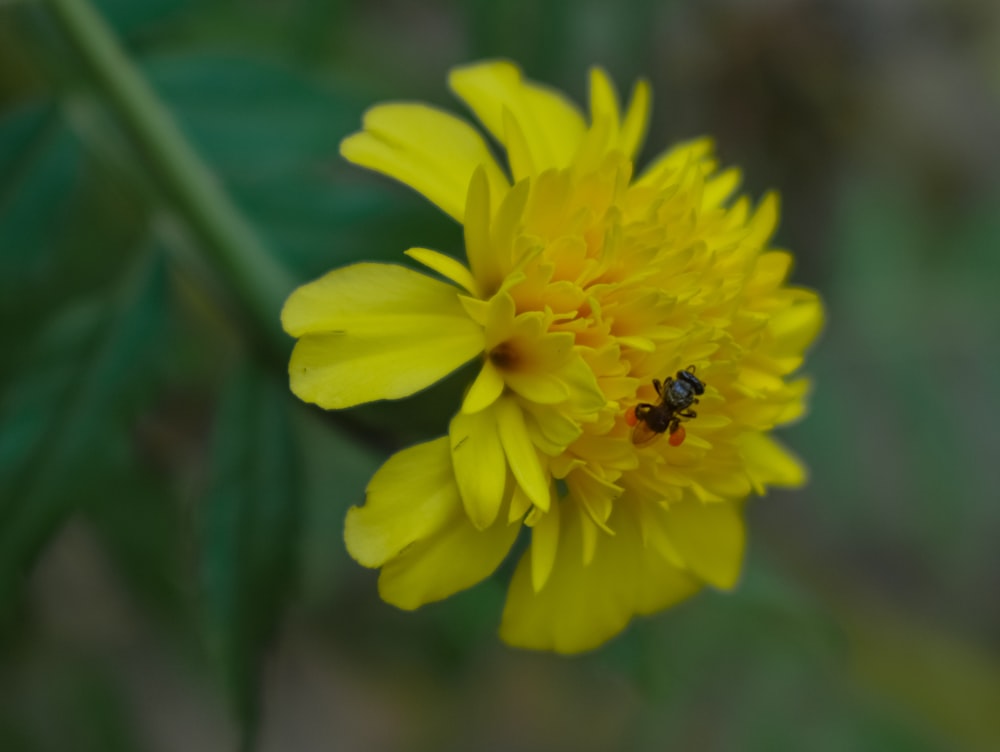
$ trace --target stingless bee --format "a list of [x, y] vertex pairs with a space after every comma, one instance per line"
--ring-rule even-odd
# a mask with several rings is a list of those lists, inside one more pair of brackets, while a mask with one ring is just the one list
[[626, 415], [626, 420], [633, 428], [631, 439], [635, 446], [645, 446], [652, 443], [665, 433], [669, 434], [669, 443], [673, 446], [678, 446], [685, 440], [686, 432], [680, 422], [696, 417], [697, 413], [689, 407], [700, 402], [696, 397], [704, 393], [706, 385], [694, 374], [696, 366], [690, 365], [684, 370], [679, 370], [674, 377], [669, 377], [662, 383], [656, 378], [652, 383], [661, 400], [658, 404], [640, 403], [629, 409]]

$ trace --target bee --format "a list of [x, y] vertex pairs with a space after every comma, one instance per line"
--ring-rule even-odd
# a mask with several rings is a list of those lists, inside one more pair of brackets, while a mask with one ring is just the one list
[[698, 415], [690, 406], [700, 403], [697, 397], [705, 392], [705, 385], [695, 374], [695, 365], [690, 365], [684, 370], [679, 370], [674, 377], [669, 377], [662, 383], [656, 378], [652, 383], [660, 399], [659, 404], [641, 403], [637, 404], [626, 413], [626, 420], [633, 428], [631, 439], [635, 446], [646, 446], [658, 439], [665, 433], [669, 434], [669, 443], [673, 446], [678, 446], [684, 441], [686, 434], [682, 421], [694, 418]]

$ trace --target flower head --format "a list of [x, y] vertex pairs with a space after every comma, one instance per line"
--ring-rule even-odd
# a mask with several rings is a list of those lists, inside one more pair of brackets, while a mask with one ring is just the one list
[[329, 409], [412, 395], [475, 357], [482, 363], [450, 425], [449, 435], [398, 452], [374, 475], [364, 505], [348, 511], [345, 536], [349, 553], [364, 566], [381, 568], [379, 587], [383, 599], [407, 610], [448, 596], [492, 574], [525, 526], [531, 539], [511, 582], [499, 633], [511, 645], [573, 653], [595, 647], [624, 628], [632, 616], [664, 609], [708, 585], [728, 590], [737, 582], [744, 548], [743, 499], [769, 485], [799, 486], [804, 469], [768, 433], [802, 414], [808, 382], [791, 376], [822, 325], [822, 307], [815, 293], [785, 284], [792, 256], [768, 246], [778, 218], [778, 199], [770, 194], [756, 205], [736, 196], [740, 172], [719, 169], [706, 138], [673, 147], [636, 176], [633, 164], [648, 122], [650, 92], [644, 81], [636, 85], [624, 114], [606, 74], [592, 71], [589, 119], [560, 93], [530, 81], [510, 62], [487, 62], [454, 69], [448, 83], [507, 154], [507, 169], [498, 165], [482, 135], [459, 117], [419, 103], [383, 104], [366, 112], [363, 130], [342, 142], [345, 158], [409, 184], [463, 224], [466, 263], [434, 250], [414, 247], [406, 253], [445, 281], [398, 265], [363, 263], [334, 271], [292, 293], [283, 312], [283, 327], [298, 340], [290, 362], [291, 389], [301, 398]]

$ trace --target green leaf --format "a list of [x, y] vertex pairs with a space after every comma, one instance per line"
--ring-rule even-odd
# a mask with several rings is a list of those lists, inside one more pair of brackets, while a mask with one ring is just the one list
[[337, 82], [321, 81], [294, 67], [262, 59], [200, 54], [151, 58], [144, 62], [144, 71], [172, 111], [184, 133], [221, 180], [232, 197], [281, 259], [305, 278], [317, 276], [336, 266], [364, 259], [402, 259], [402, 251], [416, 243], [461, 251], [460, 228], [412, 192], [348, 164], [339, 154], [339, 141], [360, 127], [363, 109], [372, 102], [371, 96]]
[[0, 200], [4, 200], [13, 193], [13, 183], [21, 171], [34, 160], [39, 150], [45, 148], [53, 125], [56, 121], [56, 112], [54, 107], [47, 103], [32, 102], [23, 105], [12, 111], [6, 112], [0, 123]]
[[239, 371], [226, 387], [218, 415], [213, 447], [211, 486], [202, 506], [200, 551], [204, 622], [208, 645], [229, 694], [242, 729], [245, 747], [251, 748], [256, 734], [258, 702], [256, 680], [262, 653], [278, 625], [295, 576], [300, 509], [298, 454], [288, 414], [292, 399], [284, 383], [249, 366]]
[[159, 254], [149, 254], [124, 279], [110, 303], [93, 302], [67, 307], [55, 316], [0, 403], [0, 593], [15, 585], [47, 538], [80, 503], [84, 483], [99, 482], [94, 463], [107, 445], [109, 433], [120, 429], [131, 397], [141, 382], [140, 373], [154, 352], [164, 312], [165, 270]]
[[13, 111], [0, 120], [0, 319], [12, 323], [0, 329], [0, 383], [19, 370], [40, 330], [52, 320], [52, 311], [64, 309], [68, 300], [98, 299], [106, 295], [109, 282], [120, 278], [147, 237], [143, 220], [144, 205], [136, 199], [135, 192], [116, 183], [87, 153], [63, 118], [64, 112], [48, 104], [29, 104]]
[[135, 450], [136, 436], [123, 436], [114, 461], [102, 468], [103, 484], [114, 483], [115, 492], [93, 494], [86, 504], [86, 517], [98, 539], [103, 553], [113, 566], [115, 575], [154, 623], [169, 630], [187, 644], [193, 644], [198, 635], [189, 591], [190, 569], [186, 558], [189, 553], [189, 526], [185, 524], [181, 506], [171, 488], [167, 476], [148, 472], [149, 459]]
[[156, 26], [186, 10], [194, 4], [193, 0], [145, 0], [138, 2], [131, 0], [95, 0], [94, 4], [119, 34], [130, 35]]
[[0, 120], [0, 302], [0, 313], [12, 314], [21, 300], [44, 283], [52, 273], [54, 249], [69, 216], [68, 197], [80, 172], [80, 149], [69, 133], [52, 119], [50, 110], [39, 106], [27, 106]]
[[227, 182], [256, 182], [297, 170], [321, 171], [340, 159], [338, 150], [341, 138], [359, 125], [365, 102], [361, 97], [319, 82], [288, 66], [249, 57], [227, 57], [216, 55], [187, 55], [146, 59], [143, 68], [150, 82], [177, 117], [180, 125], [199, 153], [205, 154]]

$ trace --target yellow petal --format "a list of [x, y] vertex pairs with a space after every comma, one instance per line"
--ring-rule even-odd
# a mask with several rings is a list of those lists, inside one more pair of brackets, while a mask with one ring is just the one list
[[657, 185], [662, 182], [664, 178], [687, 164], [701, 159], [710, 154], [714, 148], [714, 141], [707, 136], [689, 141], [679, 143], [655, 159], [643, 172], [637, 181], [637, 185]]
[[493, 573], [506, 556], [518, 533], [520, 526], [507, 524], [505, 520], [499, 518], [489, 529], [478, 531], [462, 513], [449, 518], [447, 523], [432, 535], [416, 542], [383, 567], [378, 581], [379, 593], [385, 601], [402, 609], [411, 610], [425, 604], [446, 598], [479, 582]]
[[807, 479], [807, 473], [804, 464], [779, 443], [764, 433], [748, 433], [741, 437], [740, 444], [741, 451], [750, 479], [758, 493], [763, 493], [766, 484], [787, 487], [798, 487], [804, 485]]
[[[589, 514], [585, 514], [585, 510], [580, 508], [581, 516], [580, 523], [582, 550], [582, 563], [584, 567], [589, 566], [592, 562], [596, 552], [598, 539], [599, 529]], [[602, 537], [607, 534], [602, 532]]]
[[[529, 549], [519, 562], [509, 588], [500, 628], [500, 636], [506, 642], [516, 647], [571, 653], [582, 652], [596, 647], [624, 628], [632, 615], [634, 572], [627, 562], [635, 555], [616, 542], [623, 537], [608, 538], [589, 566], [582, 567], [580, 512], [570, 506], [562, 516], [556, 560], [544, 587], [536, 593], [531, 577], [533, 549]], [[636, 546], [641, 546], [641, 540], [630, 540]]]
[[578, 422], [562, 413], [558, 408], [527, 403], [524, 407], [527, 412], [527, 425], [536, 446], [547, 454], [555, 456], [562, 452], [581, 435], [583, 430]]
[[[460, 294], [459, 299], [468, 316], [479, 325], [485, 327], [489, 319], [490, 303], [486, 301]], [[493, 343], [488, 342], [488, 346], [492, 346]]]
[[536, 592], [532, 582], [533, 546], [519, 563], [510, 586], [500, 629], [501, 639], [516, 647], [574, 653], [595, 648], [622, 630], [635, 613], [648, 613], [681, 600], [697, 590], [698, 584], [654, 553], [645, 549], [631, 510], [621, 504], [610, 522], [618, 533], [615, 537], [600, 534], [592, 561], [586, 566], [581, 566], [582, 557], [580, 525], [583, 513], [571, 505], [562, 510], [558, 545], [555, 562], [544, 585]]
[[824, 323], [824, 309], [821, 301], [813, 292], [801, 291], [808, 297], [785, 309], [775, 312], [770, 318], [768, 327], [776, 342], [776, 353], [781, 354], [793, 354], [800, 355], [821, 331]]
[[706, 181], [702, 198], [702, 209], [707, 211], [716, 208], [729, 198], [739, 185], [742, 179], [742, 172], [736, 168], [730, 168], [714, 176]]
[[780, 285], [787, 278], [793, 263], [793, 258], [791, 254], [785, 251], [770, 251], [762, 254], [757, 258], [753, 275], [748, 281], [748, 287], [754, 291], [769, 292]]
[[294, 349], [289, 364], [290, 388], [303, 401], [316, 404], [325, 409], [341, 409], [381, 399], [397, 399], [409, 396], [433, 384], [475, 356], [481, 348], [472, 334], [460, 331], [441, 332], [431, 340], [415, 341], [401, 335], [378, 338], [359, 338], [344, 334], [308, 335], [299, 340]]
[[550, 508], [550, 495], [549, 480], [543, 468], [537, 451], [531, 441], [521, 409], [514, 399], [506, 398], [497, 402], [495, 407], [500, 439], [511, 470], [521, 487], [534, 504], [546, 511]]
[[517, 182], [525, 176], [537, 175], [539, 171], [536, 166], [530, 143], [520, 123], [508, 109], [504, 107], [503, 114], [504, 134], [502, 142], [505, 146], [511, 173]]
[[614, 135], [612, 129], [613, 124], [609, 116], [603, 116], [594, 120], [590, 127], [585, 133], [573, 158], [573, 164], [575, 171], [579, 174], [584, 174], [597, 170], [606, 157], [609, 145]]
[[737, 582], [741, 568], [745, 543], [745, 528], [741, 513], [732, 502], [715, 502], [707, 503], [690, 500], [669, 505], [664, 518], [664, 526], [675, 548], [690, 570], [709, 584], [722, 589], [731, 589]]
[[778, 223], [780, 209], [778, 193], [769, 192], [760, 202], [748, 225], [749, 232], [743, 242], [751, 248], [764, 248], [773, 235]]
[[597, 66], [590, 71], [590, 102], [592, 123], [604, 119], [609, 123], [609, 135], [612, 141], [617, 141], [620, 124], [620, 114], [617, 94], [614, 85], [605, 71]]
[[574, 353], [559, 371], [559, 377], [569, 390], [571, 403], [579, 409], [585, 412], [594, 412], [605, 406], [607, 401], [598, 383], [593, 371], [579, 354]]
[[666, 531], [665, 514], [666, 504], [652, 502], [646, 498], [640, 504], [635, 505], [635, 511], [642, 533], [644, 547], [669, 563], [674, 570], [686, 570], [687, 566]]
[[[523, 79], [520, 69], [508, 61], [493, 61], [454, 68], [449, 75], [449, 86], [466, 103], [495, 138], [507, 146], [504, 122], [504, 109], [508, 110], [518, 126], [531, 153], [532, 163], [537, 171], [568, 166], [585, 131], [585, 122], [577, 107], [559, 92]], [[514, 172], [515, 181], [525, 176]]]
[[695, 594], [702, 586], [700, 582], [689, 574], [679, 569], [656, 551], [649, 548], [644, 548], [639, 551], [641, 575], [638, 577], [635, 610], [636, 614], [646, 615], [654, 613], [670, 607]]
[[405, 449], [392, 456], [376, 473], [367, 486], [364, 506], [351, 508], [347, 513], [345, 525], [345, 544], [350, 555], [365, 567], [378, 568], [415, 541], [428, 537], [443, 526], [449, 517], [461, 508], [452, 470], [448, 439], [442, 438]]
[[486, 529], [495, 521], [503, 499], [507, 472], [505, 457], [498, 432], [494, 410], [484, 410], [473, 414], [459, 413], [452, 419], [449, 430], [452, 462], [463, 505], [473, 525], [479, 529]]
[[547, 581], [553, 568], [558, 550], [560, 531], [560, 502], [556, 502], [551, 505], [549, 512], [542, 514], [532, 529], [531, 540], [531, 577], [532, 589], [536, 593], [542, 589]]
[[463, 230], [466, 252], [472, 273], [482, 294], [491, 295], [497, 290], [505, 274], [498, 256], [493, 249], [491, 238], [493, 207], [506, 196], [507, 190], [500, 191], [491, 190], [489, 182], [484, 171], [478, 169], [473, 175], [470, 182], [464, 214]]
[[617, 485], [604, 478], [600, 477], [587, 467], [583, 467], [568, 474], [565, 480], [570, 491], [571, 497], [579, 502], [588, 513], [595, 525], [603, 529], [606, 534], [615, 534], [606, 524], [614, 507], [614, 503], [621, 496], [623, 489]]
[[459, 301], [456, 288], [400, 266], [365, 263], [336, 270], [292, 293], [281, 314], [285, 331], [300, 338], [291, 356], [289, 371], [292, 391], [302, 399], [329, 409], [347, 407], [378, 399], [393, 399], [407, 396], [434, 383], [483, 350], [483, 330], [470, 319]]
[[522, 180], [509, 190], [504, 197], [494, 218], [490, 238], [492, 252], [497, 258], [503, 273], [506, 274], [510, 269], [514, 261], [513, 254], [515, 241], [523, 223], [523, 215], [530, 192], [530, 181]]
[[487, 347], [492, 348], [512, 337], [515, 331], [514, 322], [516, 311], [516, 304], [508, 292], [501, 292], [493, 297], [488, 303], [487, 313], [484, 324]]
[[520, 520], [529, 512], [537, 509], [523, 491], [520, 486], [515, 483], [508, 512], [508, 525]]
[[504, 386], [503, 374], [487, 359], [465, 397], [461, 408], [463, 413], [473, 413], [478, 412], [492, 405], [502, 394]]
[[489, 182], [498, 193], [507, 185], [507, 181], [480, 134], [467, 123], [451, 114], [423, 104], [407, 103], [377, 105], [365, 113], [362, 131], [347, 137], [341, 144], [341, 154], [350, 161], [394, 178], [418, 191], [458, 221], [463, 220], [469, 183], [475, 169], [482, 167]]
[[528, 372], [509, 372], [505, 374], [506, 383], [515, 392], [532, 402], [540, 404], [554, 404], [564, 402], [569, 397], [569, 391], [563, 382], [553, 374], [547, 373]]
[[639, 152], [649, 124], [651, 108], [651, 88], [647, 80], [639, 80], [635, 84], [629, 106], [621, 128], [619, 140], [619, 147], [629, 159], [634, 160]]
[[399, 265], [371, 263], [359, 263], [333, 271], [292, 291], [281, 313], [282, 324], [286, 332], [295, 338], [308, 334], [347, 333], [354, 335], [381, 335], [405, 327], [412, 335], [455, 320], [469, 319], [458, 298], [458, 291], [455, 287]]
[[425, 248], [411, 248], [404, 253], [422, 264], [435, 271], [459, 285], [474, 296], [479, 296], [478, 286], [470, 271], [459, 261], [440, 252]]

